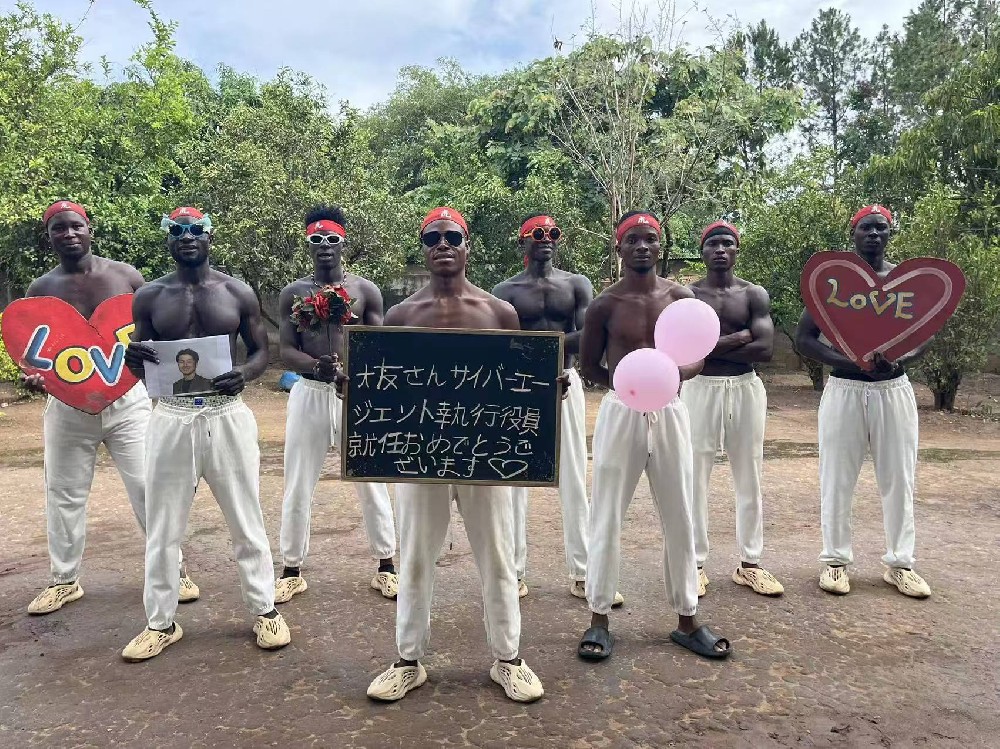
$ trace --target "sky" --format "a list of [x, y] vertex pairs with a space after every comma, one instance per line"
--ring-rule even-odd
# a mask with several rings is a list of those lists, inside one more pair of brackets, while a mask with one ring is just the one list
[[[453, 58], [471, 72], [497, 72], [554, 54], [553, 38], [563, 40], [562, 54], [581, 41], [581, 30], [595, 18], [599, 29], [618, 28], [621, 5], [645, 7], [655, 17], [665, 0], [282, 0], [152, 0], [159, 16], [177, 22], [177, 54], [193, 61], [211, 75], [220, 63], [267, 80], [282, 66], [307, 72], [326, 86], [332, 102], [345, 99], [362, 109], [384, 100], [393, 92], [400, 67], [410, 65], [433, 66], [439, 58]], [[803, 30], [821, 8], [835, 6], [848, 13], [864, 37], [873, 38], [884, 22], [896, 31], [919, 0], [880, 0], [875, 14], [870, 0], [815, 2], [808, 0], [700, 0], [701, 12], [686, 0], [677, 0], [675, 27], [681, 41], [697, 48], [718, 39], [718, 30], [765, 20], [788, 42]], [[32, 0], [35, 7], [73, 24], [84, 39], [83, 59], [96, 62], [104, 55], [116, 66], [124, 65], [136, 47], [151, 37], [145, 12], [130, 0]], [[0, 0], [0, 10], [8, 12], [15, 0]], [[738, 19], [731, 14], [738, 5]]]

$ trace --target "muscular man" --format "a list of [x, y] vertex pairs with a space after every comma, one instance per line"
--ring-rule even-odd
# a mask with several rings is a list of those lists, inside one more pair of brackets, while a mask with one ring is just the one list
[[[280, 538], [284, 569], [276, 583], [275, 602], [281, 603], [306, 590], [308, 585], [299, 572], [308, 552], [312, 500], [327, 452], [340, 438], [340, 402], [335, 391], [333, 366], [343, 351], [345, 337], [342, 323], [338, 320], [318, 328], [299, 332], [291, 317], [294, 296], [305, 297], [327, 286], [342, 284], [354, 301], [351, 310], [364, 325], [382, 325], [383, 301], [380, 291], [371, 281], [343, 271], [342, 254], [346, 244], [345, 216], [339, 207], [318, 206], [305, 215], [306, 234], [313, 263], [313, 275], [292, 282], [282, 290], [279, 299], [281, 354], [285, 365], [303, 375], [291, 390], [288, 402], [284, 459], [285, 487]], [[395, 550], [395, 531], [391, 501], [385, 483], [355, 483], [371, 554], [380, 563], [370, 585], [388, 598], [395, 599], [398, 589], [398, 580], [392, 560]]]
[[126, 363], [137, 376], [144, 375], [144, 361], [160, 363], [155, 349], [141, 341], [176, 340], [224, 335], [229, 337], [233, 351], [239, 335], [248, 350], [246, 363], [212, 379], [216, 395], [160, 398], [150, 418], [146, 467], [148, 536], [146, 548], [144, 601], [148, 625], [121, 653], [126, 661], [139, 661], [154, 657], [183, 636], [182, 628], [174, 621], [176, 606], [176, 578], [168, 573], [176, 566], [179, 546], [200, 479], [204, 477], [221, 509], [230, 531], [246, 604], [256, 619], [253, 629], [261, 649], [277, 649], [291, 641], [287, 625], [275, 609], [272, 559], [259, 502], [259, 450], [255, 417], [239, 396], [247, 383], [263, 374], [268, 362], [267, 337], [256, 296], [246, 284], [209, 267], [211, 219], [194, 208], [183, 206], [164, 218], [162, 225], [168, 232], [167, 247], [176, 265], [175, 271], [142, 287], [132, 300], [136, 332], [126, 354]]
[[701, 241], [702, 258], [708, 270], [708, 276], [690, 285], [696, 297], [712, 306], [720, 318], [722, 335], [716, 347], [706, 359], [702, 372], [684, 385], [681, 396], [690, 416], [694, 466], [693, 513], [699, 596], [704, 595], [709, 581], [703, 568], [709, 551], [708, 526], [708, 491], [710, 478], [718, 447], [724, 447], [731, 467], [735, 488], [737, 545], [741, 563], [732, 575], [735, 583], [751, 587], [758, 594], [775, 596], [783, 594], [783, 586], [759, 564], [763, 549], [763, 501], [761, 482], [766, 405], [766, 389], [754, 370], [753, 363], [770, 361], [772, 354], [774, 329], [770, 314], [769, 297], [765, 289], [735, 276], [733, 272], [740, 240], [739, 230], [727, 223], [717, 221], [704, 229]]
[[[544, 695], [540, 680], [519, 656], [520, 619], [514, 558], [510, 488], [496, 485], [396, 484], [397, 507], [400, 532], [400, 579], [397, 612], [396, 637], [400, 659], [372, 681], [367, 693], [372, 699], [396, 701], [424, 683], [428, 676], [420, 660], [424, 657], [430, 636], [430, 614], [436, 563], [448, 530], [452, 495], [456, 496], [482, 583], [488, 644], [495, 659], [489, 674], [515, 702], [532, 702]], [[515, 309], [466, 280], [466, 269], [470, 248], [467, 225], [460, 213], [450, 208], [437, 208], [429, 213], [421, 226], [421, 243], [431, 282], [388, 312], [385, 325], [414, 327], [519, 330]]]
[[[566, 333], [564, 341], [565, 366], [570, 382], [568, 398], [563, 401], [560, 455], [559, 490], [562, 510], [565, 553], [571, 593], [578, 598], [586, 598], [585, 587], [587, 556], [586, 532], [589, 521], [589, 509], [586, 492], [587, 455], [586, 438], [586, 402], [581, 380], [574, 366], [587, 307], [593, 298], [592, 284], [585, 276], [556, 269], [553, 265], [561, 233], [553, 218], [543, 214], [534, 214], [526, 219], [520, 227], [518, 245], [525, 258], [525, 270], [493, 288], [493, 295], [511, 304], [517, 312], [522, 330], [560, 331]], [[525, 597], [528, 591], [525, 579], [527, 558], [526, 523], [528, 492], [527, 487], [512, 487], [514, 517], [515, 555], [519, 597]], [[615, 606], [623, 605], [624, 599], [616, 592]]]
[[[586, 591], [593, 618], [578, 647], [578, 655], [591, 661], [610, 657], [613, 645], [608, 618], [619, 577], [621, 527], [641, 474], [646, 472], [663, 533], [663, 569], [668, 601], [678, 617], [678, 626], [670, 637], [680, 645], [709, 658], [726, 658], [731, 652], [730, 643], [696, 621], [697, 598], [697, 573], [692, 524], [692, 452], [687, 409], [678, 397], [654, 414], [630, 410], [611, 388], [601, 403], [594, 431], [592, 503], [589, 534], [590, 554]], [[659, 220], [647, 212], [630, 212], [621, 218], [616, 229], [616, 247], [622, 261], [623, 277], [596, 298], [587, 311], [581, 346], [581, 363], [585, 377], [610, 389], [616, 368], [623, 357], [636, 349], [654, 346], [654, 326], [664, 307], [677, 300], [694, 296], [688, 288], [657, 275], [656, 268], [661, 253]], [[682, 379], [689, 379], [700, 371], [702, 362], [680, 368]]]
[[[146, 429], [152, 407], [143, 384], [139, 383], [96, 416], [73, 408], [49, 396], [43, 416], [44, 456], [48, 542], [52, 583], [29, 604], [28, 613], [38, 615], [51, 613], [85, 595], [78, 581], [86, 537], [86, 508], [93, 479], [98, 445], [105, 444], [123, 481], [132, 509], [144, 533], [146, 528], [144, 465]], [[68, 201], [57, 201], [45, 211], [43, 219], [48, 240], [59, 259], [59, 266], [32, 282], [26, 296], [50, 296], [64, 300], [88, 319], [102, 302], [117, 295], [132, 293], [144, 284], [141, 274], [131, 266], [91, 254], [92, 233], [87, 214], [82, 206]], [[181, 603], [198, 599], [200, 589], [184, 574], [179, 556], [177, 565], [181, 570], [177, 595]], [[26, 376], [23, 383], [34, 392], [46, 393], [43, 375]]]
[[[820, 560], [827, 565], [819, 579], [820, 588], [834, 594], [848, 594], [850, 587], [846, 567], [854, 560], [851, 543], [853, 494], [865, 455], [871, 453], [882, 502], [887, 551], [882, 560], [887, 567], [883, 579], [908, 597], [925, 598], [932, 594], [929, 586], [913, 569], [915, 539], [913, 497], [918, 444], [918, 416], [914, 393], [903, 367], [921, 355], [930, 341], [892, 363], [876, 353], [870, 369], [863, 369], [827, 342], [807, 309], [803, 311], [795, 337], [799, 352], [833, 368], [820, 401], [818, 426], [821, 514], [823, 550]], [[862, 208], [851, 220], [854, 250], [881, 278], [895, 266], [884, 258], [890, 235], [891, 212], [879, 204]]]

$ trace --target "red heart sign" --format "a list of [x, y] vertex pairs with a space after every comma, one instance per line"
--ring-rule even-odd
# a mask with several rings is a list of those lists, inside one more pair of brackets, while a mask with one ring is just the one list
[[138, 381], [124, 365], [124, 354], [134, 327], [131, 310], [132, 293], [109, 298], [99, 305], [88, 322], [73, 306], [56, 297], [31, 297], [13, 301], [3, 313], [0, 332], [7, 352], [26, 374], [40, 374], [44, 376], [46, 389], [53, 397], [72, 407], [91, 414], [97, 414], [132, 388]]
[[855, 252], [818, 252], [806, 262], [800, 280], [801, 295], [816, 324], [832, 345], [864, 369], [871, 369], [874, 354], [879, 351], [891, 362], [927, 341], [940, 330], [956, 309], [966, 286], [966, 280], [960, 268], [951, 262], [935, 258], [917, 258], [904, 261], [880, 278], [870, 265]]

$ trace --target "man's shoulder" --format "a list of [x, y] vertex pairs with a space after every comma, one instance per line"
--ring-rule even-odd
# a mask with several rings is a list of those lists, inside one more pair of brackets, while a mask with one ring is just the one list
[[294, 280], [282, 288], [280, 292], [281, 296], [291, 293], [297, 293], [314, 288], [315, 284], [311, 277], [303, 277]]
[[667, 278], [658, 277], [657, 288], [659, 292], [668, 294], [675, 299], [691, 298], [695, 298], [695, 292], [686, 285], [680, 283]]
[[65, 274], [58, 265], [31, 282], [26, 291], [26, 296], [57, 296], [61, 278], [65, 278]]

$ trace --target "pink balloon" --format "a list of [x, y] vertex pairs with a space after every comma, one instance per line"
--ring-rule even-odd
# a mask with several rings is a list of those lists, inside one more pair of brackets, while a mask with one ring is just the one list
[[613, 380], [613, 386], [620, 400], [631, 409], [645, 413], [656, 411], [666, 406], [677, 396], [680, 382], [680, 375], [677, 365], [665, 354], [653, 348], [641, 348], [631, 352], [622, 358], [615, 369]]
[[654, 340], [656, 349], [669, 356], [679, 366], [689, 365], [705, 358], [717, 346], [720, 336], [720, 322], [717, 314], [711, 306], [700, 300], [692, 298], [678, 300], [668, 305], [659, 316], [654, 329]]

